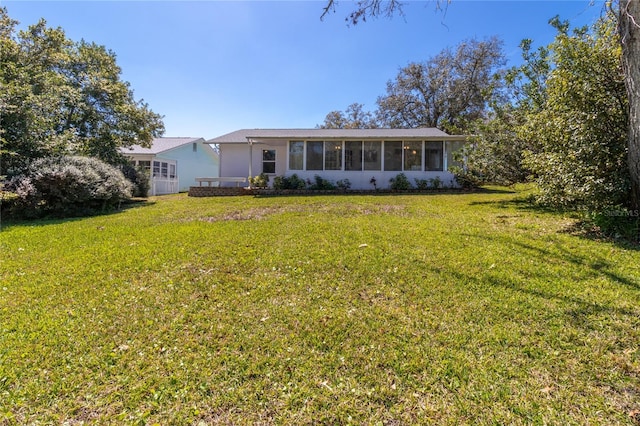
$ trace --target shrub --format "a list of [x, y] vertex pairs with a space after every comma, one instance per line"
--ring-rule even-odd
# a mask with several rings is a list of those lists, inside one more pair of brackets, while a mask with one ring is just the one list
[[431, 185], [434, 189], [438, 189], [443, 186], [443, 183], [440, 177], [438, 176], [434, 177], [436, 178], [429, 179], [429, 181]]
[[37, 160], [31, 163], [24, 174], [15, 177], [8, 183], [8, 189], [17, 195], [11, 206], [9, 213], [16, 218], [36, 218], [48, 216], [59, 217], [68, 217], [89, 215], [115, 208], [125, 199], [131, 196], [133, 184], [126, 179], [121, 171], [95, 158], [62, 156], [64, 157], [50, 157]]
[[340, 189], [344, 191], [350, 189], [351, 185], [351, 183], [349, 179], [342, 179], [344, 180], [339, 180], [336, 182], [336, 186]]
[[393, 190], [407, 190], [412, 188], [412, 186], [410, 182], [404, 173], [401, 173], [390, 179], [390, 184], [391, 182], [390, 188]]
[[269, 176], [264, 173], [259, 174], [261, 175], [249, 177], [249, 182], [252, 187], [260, 188], [264, 188], [268, 187], [269, 181]]
[[309, 189], [314, 190], [335, 190], [336, 186], [330, 181], [325, 179], [318, 175], [314, 175], [314, 182], [309, 184]]
[[149, 192], [150, 188], [150, 176], [148, 171], [141, 167], [135, 167], [129, 164], [121, 166], [121, 170], [127, 180], [129, 180], [133, 185], [132, 195], [135, 197], [139, 197], [144, 198], [148, 197]]
[[482, 177], [475, 172], [471, 170], [465, 169], [461, 167], [453, 167], [449, 170], [454, 174], [454, 179], [457, 185], [462, 188], [467, 190], [476, 188], [480, 186], [483, 181]]
[[429, 181], [426, 179], [419, 179], [417, 178], [413, 180], [415, 180], [416, 188], [420, 190], [424, 190], [428, 189], [429, 185]]
[[293, 175], [289, 177], [283, 176], [277, 176], [274, 178], [273, 187], [275, 189], [281, 190], [292, 189], [305, 189], [306, 185], [304, 180], [298, 177], [297, 174], [293, 174]]

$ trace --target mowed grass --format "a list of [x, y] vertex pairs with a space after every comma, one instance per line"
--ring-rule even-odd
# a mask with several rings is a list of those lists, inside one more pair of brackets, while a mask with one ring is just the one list
[[479, 193], [420, 195], [189, 198], [183, 195], [152, 198], [149, 203], [104, 216], [74, 220], [3, 224], [1, 238], [0, 291], [0, 424], [311, 424], [640, 424], [640, 251], [609, 242], [595, 241], [570, 233], [574, 218], [530, 209], [517, 193], [501, 190]]

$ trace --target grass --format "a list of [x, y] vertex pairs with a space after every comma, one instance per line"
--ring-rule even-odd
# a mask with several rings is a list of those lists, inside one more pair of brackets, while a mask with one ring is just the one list
[[571, 217], [533, 210], [518, 202], [519, 194], [498, 190], [485, 193], [424, 195], [189, 198], [183, 195], [152, 198], [150, 202], [115, 214], [84, 219], [2, 224], [0, 271], [0, 424], [310, 424], [640, 424], [640, 252], [608, 242], [589, 240], [565, 231], [575, 223]]

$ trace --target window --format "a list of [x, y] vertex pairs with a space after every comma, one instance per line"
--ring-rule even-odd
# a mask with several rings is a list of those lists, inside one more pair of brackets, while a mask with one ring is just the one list
[[342, 142], [324, 142], [325, 154], [325, 170], [342, 170]]
[[306, 163], [306, 170], [323, 170], [323, 153], [324, 143], [322, 142], [315, 141], [311, 142], [307, 142]]
[[173, 179], [177, 178], [177, 168], [176, 164], [161, 161], [157, 161], [153, 160], [153, 167], [152, 176], [155, 178], [169, 178]]
[[197, 152], [197, 143], [193, 143], [192, 146], [192, 150], [193, 152]]
[[443, 142], [425, 142], [425, 170], [430, 171], [443, 171]]
[[303, 170], [304, 166], [304, 141], [291, 141], [289, 144], [289, 170]]
[[269, 174], [275, 174], [276, 154], [276, 150], [262, 150], [262, 173]]
[[345, 144], [345, 156], [344, 163], [345, 170], [353, 170], [358, 171], [362, 170], [362, 142], [358, 141], [346, 141]]
[[463, 141], [450, 141], [447, 146], [447, 166], [450, 167], [454, 166], [459, 167], [463, 167], [463, 160], [465, 159], [461, 158], [462, 152], [463, 146], [464, 148], [465, 142]]
[[151, 167], [151, 161], [138, 161], [138, 167], [140, 167], [147, 171], [150, 171]]
[[363, 143], [364, 147], [363, 153], [364, 159], [364, 170], [381, 170], [381, 141], [368, 141]]
[[384, 141], [384, 171], [402, 171], [402, 145], [403, 145], [401, 141]]
[[422, 168], [422, 142], [404, 142], [404, 171], [420, 171]]

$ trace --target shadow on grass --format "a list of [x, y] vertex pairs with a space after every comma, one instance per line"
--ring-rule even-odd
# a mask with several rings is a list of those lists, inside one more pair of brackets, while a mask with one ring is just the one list
[[[498, 276], [492, 269], [479, 276], [465, 274], [459, 271], [448, 271], [461, 280], [465, 280], [482, 285], [488, 285], [547, 300], [555, 300], [575, 307], [565, 309], [564, 313], [572, 323], [583, 328], [592, 328], [589, 317], [595, 314], [608, 314], [625, 316], [636, 320], [640, 314], [639, 310], [606, 303], [565, 293], [560, 286], [557, 291], [533, 287], [530, 283], [532, 277], [543, 283], [554, 283], [554, 277], [550, 275], [544, 265], [549, 263], [550, 259], [555, 259], [561, 262], [567, 262], [582, 271], [587, 270], [587, 279], [595, 281], [599, 278], [603, 278], [611, 282], [628, 288], [633, 291], [640, 291], [640, 278], [623, 275], [613, 270], [613, 264], [603, 255], [588, 257], [572, 252], [559, 245], [553, 246], [554, 250], [545, 249], [504, 237], [489, 238], [498, 244], [511, 247], [515, 246], [523, 258], [532, 259], [540, 267], [535, 271], [528, 270], [514, 271], [504, 276]], [[478, 235], [464, 234], [469, 237], [487, 239]]]
[[122, 203], [118, 209], [110, 210], [89, 215], [70, 217], [47, 217], [29, 220], [21, 219], [2, 219], [0, 222], [0, 231], [6, 230], [15, 227], [26, 226], [30, 227], [56, 225], [62, 223], [75, 222], [94, 217], [110, 216], [119, 214], [131, 209], [146, 207], [156, 204], [156, 201], [150, 201], [147, 199], [133, 199], [123, 203]]
[[[560, 232], [593, 241], [610, 243], [615, 245], [620, 248], [627, 250], [640, 251], [640, 234], [633, 237], [628, 235], [615, 237], [604, 231], [591, 221], [585, 218], [583, 212], [574, 210], [553, 208], [541, 205], [535, 203], [530, 195], [526, 195], [504, 200], [474, 201], [470, 203], [471, 206], [476, 205], [493, 206], [505, 209], [514, 209], [525, 212], [546, 214], [571, 218], [576, 220], [576, 222], [564, 228]], [[625, 225], [620, 223], [621, 228]], [[620, 218], [621, 221], [626, 218]]]
[[[604, 256], [596, 256], [589, 258], [582, 256], [570, 251], [561, 245], [554, 245], [555, 252], [548, 249], [538, 247], [515, 240], [511, 238], [501, 237], [490, 237], [467, 234], [462, 235], [471, 238], [480, 238], [484, 241], [488, 239], [493, 241], [500, 245], [509, 246], [515, 246], [521, 249], [523, 257], [531, 258], [541, 265], [548, 263], [549, 259], [556, 259], [570, 263], [583, 270], [587, 268], [594, 277], [603, 277], [619, 284], [621, 284], [636, 290], [640, 290], [640, 277], [633, 279], [622, 275], [611, 270], [612, 266], [611, 262]], [[535, 274], [538, 278], [543, 279], [548, 281], [547, 275], [541, 272]]]

